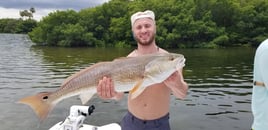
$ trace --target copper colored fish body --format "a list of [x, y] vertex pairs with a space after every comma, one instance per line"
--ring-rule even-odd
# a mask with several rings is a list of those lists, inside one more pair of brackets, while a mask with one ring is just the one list
[[184, 67], [185, 60], [184, 56], [180, 54], [170, 53], [164, 54], [151, 54], [138, 57], [128, 57], [116, 59], [112, 61], [108, 62], [101, 62], [97, 63], [74, 74], [66, 79], [61, 86], [56, 91], [52, 92], [42, 92], [35, 95], [23, 98], [19, 100], [19, 103], [27, 104], [32, 108], [40, 119], [40, 120], [44, 120], [56, 104], [66, 98], [74, 96], [79, 95], [80, 98], [83, 104], [87, 103], [90, 99], [96, 92], [96, 88], [97, 84], [104, 76], [112, 78], [113, 80], [116, 91], [123, 92], [129, 91], [132, 99], [133, 99], [140, 95], [144, 90], [148, 86], [154, 84], [163, 82], [167, 78], [178, 69]]

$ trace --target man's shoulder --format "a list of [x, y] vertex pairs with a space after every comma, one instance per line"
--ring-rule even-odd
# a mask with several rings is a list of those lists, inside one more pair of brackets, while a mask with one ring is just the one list
[[168, 51], [162, 48], [159, 48], [159, 52], [162, 53], [170, 53]]
[[136, 50], [133, 50], [132, 52], [127, 55], [127, 57], [135, 57], [136, 55]]

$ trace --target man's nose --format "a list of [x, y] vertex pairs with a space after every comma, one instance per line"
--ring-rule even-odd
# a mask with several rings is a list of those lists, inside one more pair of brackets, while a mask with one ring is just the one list
[[147, 32], [147, 28], [143, 27], [141, 29], [142, 34], [143, 33]]

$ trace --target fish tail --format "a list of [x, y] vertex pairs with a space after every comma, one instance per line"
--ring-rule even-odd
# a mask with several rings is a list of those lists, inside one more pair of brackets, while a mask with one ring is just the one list
[[39, 93], [35, 95], [26, 97], [19, 100], [18, 103], [20, 103], [25, 104], [30, 106], [39, 118], [40, 120], [41, 121], [42, 121], [47, 117], [49, 112], [51, 111], [54, 106], [51, 102], [48, 101], [49, 95], [52, 93], [50, 92], [41, 92], [43, 93]]

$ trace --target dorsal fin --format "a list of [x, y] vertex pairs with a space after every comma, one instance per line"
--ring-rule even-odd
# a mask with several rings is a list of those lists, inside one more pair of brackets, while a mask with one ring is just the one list
[[83, 69], [80, 71], [76, 73], [75, 73], [67, 78], [67, 79], [63, 81], [62, 86], [67, 83], [74, 78], [79, 76], [79, 75], [83, 74], [96, 67], [104, 64], [108, 63], [110, 62], [100, 62], [98, 63], [97, 63], [85, 68], [86, 69]]

